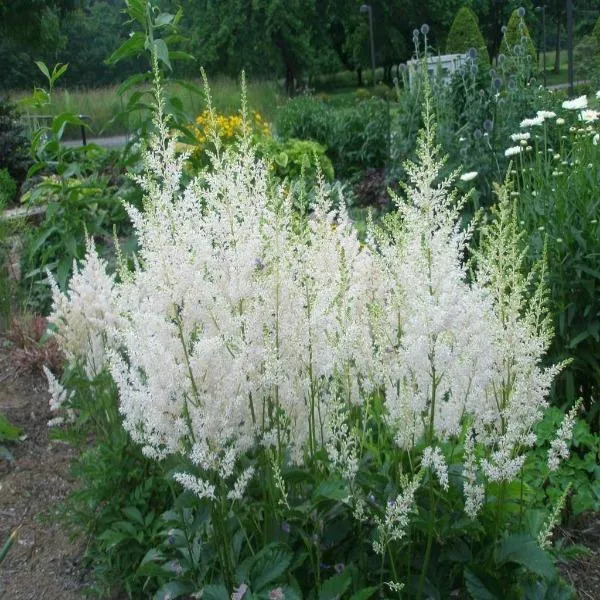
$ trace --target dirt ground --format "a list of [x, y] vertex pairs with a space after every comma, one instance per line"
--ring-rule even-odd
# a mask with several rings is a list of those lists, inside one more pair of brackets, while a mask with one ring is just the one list
[[[72, 600], [83, 597], [81, 593], [85, 585], [85, 571], [79, 566], [83, 550], [82, 543], [72, 542], [53, 517], [55, 508], [74, 486], [75, 482], [69, 479], [68, 468], [73, 452], [66, 444], [49, 440], [47, 422], [51, 417], [48, 408], [48, 397], [44, 378], [36, 374], [15, 371], [8, 351], [0, 344], [0, 410], [10, 421], [23, 429], [23, 440], [10, 448], [15, 460], [9, 464], [0, 458], [0, 547], [12, 531], [19, 526], [18, 537], [0, 567], [0, 600]], [[600, 600], [600, 514], [584, 516], [559, 533], [572, 543], [584, 544], [591, 549], [591, 553], [560, 567], [562, 574], [577, 590], [580, 600]]]
[[78, 566], [83, 547], [70, 541], [68, 536], [52, 518], [55, 507], [75, 485], [68, 478], [68, 467], [73, 451], [63, 443], [49, 440], [47, 422], [50, 418], [45, 380], [38, 375], [16, 373], [7, 351], [0, 349], [0, 411], [23, 430], [23, 441], [10, 446], [15, 461], [8, 463], [0, 458], [0, 547], [14, 529], [19, 527], [18, 535], [7, 556], [0, 566], [0, 599], [5, 600], [69, 600], [82, 597], [78, 592], [83, 586], [82, 573]]

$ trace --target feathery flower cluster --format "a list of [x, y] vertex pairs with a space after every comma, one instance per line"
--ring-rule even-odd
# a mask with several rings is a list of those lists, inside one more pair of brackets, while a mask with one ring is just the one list
[[56, 327], [56, 338], [60, 348], [69, 362], [82, 361], [87, 376], [91, 379], [105, 368], [106, 364], [105, 348], [107, 343], [107, 331], [116, 326], [118, 321], [117, 315], [112, 304], [112, 295], [114, 283], [114, 276], [107, 274], [105, 262], [98, 255], [91, 239], [87, 239], [86, 260], [80, 268], [75, 264], [67, 295], [62, 293], [49, 271], [48, 275], [52, 289], [53, 307], [49, 322]]
[[447, 464], [443, 455], [438, 447], [433, 448], [427, 447], [424, 451], [422, 458], [421, 464], [423, 468], [431, 468], [435, 474], [442, 488], [447, 491], [449, 486], [448, 477], [448, 471]]
[[[324, 447], [345, 478], [352, 480], [358, 468], [359, 448], [346, 415], [364, 409], [373, 390], [385, 390], [385, 419], [399, 447], [410, 449], [423, 438], [428, 446], [421, 463], [433, 469], [442, 487], [448, 487], [447, 467], [436, 441], [460, 436], [467, 419], [485, 457], [478, 461], [471, 451], [466, 471], [469, 512], [475, 514], [483, 499], [476, 479], [509, 480], [517, 474], [532, 439], [532, 429], [546, 405], [545, 398], [556, 369], [541, 369], [540, 361], [549, 341], [543, 292], [527, 297], [532, 282], [518, 273], [523, 257], [504, 189], [498, 220], [483, 231], [486, 252], [477, 258], [475, 278], [468, 277], [464, 258], [473, 229], [461, 230], [460, 213], [464, 200], [451, 191], [459, 173], [440, 179], [444, 160], [439, 156], [432, 117], [427, 113], [418, 144], [418, 164], [409, 163], [405, 198], [394, 197], [399, 211], [380, 229], [370, 228], [367, 243], [361, 246], [343, 205], [336, 211], [321, 186], [309, 221], [300, 225], [289, 192], [269, 181], [267, 166], [257, 159], [247, 136], [211, 157], [213, 167], [185, 186], [181, 184], [185, 155], [178, 155], [162, 115], [159, 93], [156, 136], [145, 158], [145, 173], [134, 178], [145, 192], [144, 212], [127, 207], [140, 244], [138, 267], [115, 284], [91, 245], [65, 296], [55, 289], [54, 323], [69, 359], [83, 359], [91, 376], [107, 365], [118, 388], [125, 428], [148, 456], [159, 460], [172, 453], [185, 453], [191, 464], [190, 472], [176, 474], [176, 480], [202, 498], [215, 499], [217, 479], [230, 486], [229, 499], [240, 500], [253, 472], [239, 469], [239, 458], [252, 448], [266, 445], [281, 464], [285, 455], [298, 464]], [[420, 480], [416, 477], [387, 509], [379, 528], [386, 539], [400, 539]]]
[[568, 459], [570, 453], [568, 443], [572, 439], [573, 430], [578, 412], [582, 404], [582, 400], [580, 397], [565, 416], [562, 423], [557, 431], [556, 438], [552, 440], [550, 448], [548, 452], [548, 467], [550, 471], [556, 471], [560, 465], [560, 461]]
[[406, 534], [406, 529], [409, 523], [409, 514], [414, 508], [415, 494], [421, 482], [421, 477], [418, 475], [410, 481], [407, 481], [402, 492], [393, 500], [388, 501], [383, 519], [376, 517], [375, 521], [377, 525], [378, 539], [373, 542], [373, 548], [376, 553], [381, 555], [385, 554], [387, 544], [391, 541], [400, 541]]

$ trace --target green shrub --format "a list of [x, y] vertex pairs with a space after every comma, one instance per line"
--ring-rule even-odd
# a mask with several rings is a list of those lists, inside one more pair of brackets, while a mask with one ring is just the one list
[[388, 159], [390, 122], [388, 104], [377, 97], [351, 104], [334, 107], [327, 103], [309, 98], [303, 97], [290, 100], [279, 112], [276, 125], [277, 132], [284, 139], [310, 139], [317, 142], [326, 148], [327, 155], [331, 160], [336, 173], [340, 177], [348, 177], [367, 168], [380, 168], [385, 166]]
[[17, 183], [11, 176], [7, 168], [0, 168], [0, 210], [1, 210], [14, 199], [17, 191]]
[[19, 115], [14, 105], [4, 99], [0, 99], [0, 169], [7, 169], [10, 175], [20, 183], [25, 179], [27, 171], [30, 161], [28, 155], [28, 149], [29, 143], [25, 133], [25, 128], [19, 120]]
[[310, 139], [318, 142], [327, 147], [332, 137], [333, 108], [325, 102], [308, 97], [298, 97], [288, 101], [278, 112], [275, 125], [277, 134], [284, 139], [296, 138], [305, 140]]
[[477, 15], [469, 8], [465, 6], [460, 8], [455, 17], [448, 35], [446, 50], [449, 54], [467, 53], [472, 47], [476, 49], [479, 57], [489, 63], [489, 54], [482, 34], [479, 28]]
[[522, 56], [528, 64], [530, 72], [536, 71], [537, 52], [524, 19], [524, 9], [520, 8], [512, 12], [501, 43], [500, 52], [505, 55], [510, 62], [517, 62]]
[[316, 166], [317, 162], [325, 181], [332, 181], [334, 177], [334, 171], [331, 160], [327, 157], [325, 147], [318, 143], [311, 140], [302, 140], [293, 138], [282, 141], [278, 141], [271, 138], [260, 144], [260, 150], [271, 160], [275, 175], [282, 179], [297, 179], [303, 176], [309, 181], [315, 181], [317, 174]]

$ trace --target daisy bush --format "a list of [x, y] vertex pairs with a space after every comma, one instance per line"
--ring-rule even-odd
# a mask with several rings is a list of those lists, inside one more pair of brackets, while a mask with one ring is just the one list
[[518, 130], [512, 134], [510, 144], [517, 143], [518, 152], [513, 158], [513, 168], [521, 200], [519, 204], [519, 221], [529, 237], [530, 260], [535, 261], [545, 253], [547, 257], [550, 304], [556, 335], [550, 350], [550, 360], [558, 361], [567, 359], [571, 361], [557, 380], [555, 389], [561, 403], [573, 405], [579, 396], [583, 396], [588, 422], [598, 431], [598, 402], [600, 391], [599, 335], [600, 325], [598, 299], [598, 255], [600, 248], [599, 202], [597, 191], [600, 181], [600, 92], [556, 103], [552, 110], [541, 110], [523, 119]]
[[[360, 242], [341, 198], [331, 199], [321, 181], [309, 217], [298, 216], [291, 186], [280, 186], [269, 177], [269, 165], [256, 156], [244, 107], [238, 141], [224, 147], [214, 130], [210, 167], [184, 185], [185, 154], [177, 154], [158, 90], [155, 134], [145, 155], [145, 170], [134, 178], [144, 192], [144, 210], [127, 207], [140, 244], [135, 267], [108, 276], [92, 245], [65, 295], [53, 288], [55, 333], [72, 363], [80, 362], [91, 379], [103, 367], [116, 385], [122, 425], [151, 461], [164, 462], [182, 494], [165, 518], [165, 538], [143, 561], [139, 573], [170, 593], [225, 598], [318, 598], [386, 596], [449, 597], [485, 588], [510, 598], [540, 581], [558, 586], [552, 562], [536, 541], [551, 547], [549, 525], [527, 527], [523, 514], [528, 493], [521, 476], [528, 451], [536, 445], [535, 427], [544, 415], [550, 388], [562, 365], [541, 366], [551, 340], [543, 259], [525, 274], [526, 249], [508, 184], [497, 188], [498, 206], [489, 222], [462, 228], [459, 215], [466, 200], [453, 190], [460, 173], [441, 177], [445, 160], [435, 142], [435, 125], [428, 98], [415, 162], [406, 165], [409, 182], [394, 200], [398, 209], [379, 226], [370, 225], [366, 242]], [[568, 443], [567, 424], [551, 457], [553, 469]], [[70, 404], [53, 380], [55, 396]], [[475, 232], [481, 241], [476, 252], [470, 243]]]

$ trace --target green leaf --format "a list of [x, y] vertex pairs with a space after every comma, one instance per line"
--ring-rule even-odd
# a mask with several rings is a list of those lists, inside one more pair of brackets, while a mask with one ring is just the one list
[[352, 579], [350, 569], [345, 569], [347, 570], [333, 576], [323, 583], [319, 592], [318, 600], [335, 600], [342, 597], [350, 585]]
[[51, 77], [51, 81], [52, 85], [62, 76], [67, 69], [69, 64], [65, 64], [57, 63], [54, 68]]
[[174, 50], [169, 52], [169, 56], [171, 60], [180, 60], [195, 61], [196, 57], [186, 52], [178, 50]]
[[108, 57], [105, 62], [110, 65], [115, 64], [125, 58], [136, 56], [143, 51], [145, 45], [146, 37], [141, 32], [136, 32]]
[[285, 549], [274, 545], [269, 545], [255, 555], [250, 571], [250, 580], [253, 589], [259, 592], [286, 572], [293, 558], [293, 554]]
[[44, 62], [40, 61], [34, 61], [39, 70], [41, 71], [48, 80], [48, 81], [52, 80], [48, 69]]
[[514, 534], [502, 540], [501, 540], [494, 552], [495, 561], [500, 565], [506, 563], [515, 563], [520, 565], [532, 572], [546, 578], [551, 578], [555, 576], [555, 569], [552, 561], [546, 552], [542, 551], [536, 541], [528, 534]]
[[366, 600], [372, 596], [379, 588], [378, 586], [372, 586], [370, 587], [364, 588], [355, 593], [351, 596], [349, 600]]
[[0, 441], [16, 441], [21, 433], [21, 429], [11, 424], [8, 420], [4, 415], [0, 414]]
[[138, 73], [130, 76], [123, 82], [119, 86], [117, 89], [117, 95], [121, 96], [132, 87], [139, 84], [143, 82], [147, 79], [147, 75], [142, 73]]
[[313, 493], [313, 500], [324, 499], [328, 499], [336, 501], [342, 501], [347, 499], [349, 495], [349, 491], [346, 482], [340, 479], [335, 480], [328, 480], [321, 483]]
[[138, 508], [130, 506], [123, 508], [123, 512], [127, 517], [127, 518], [139, 524], [143, 527], [145, 525], [143, 516]]
[[224, 585], [220, 584], [218, 585], [213, 584], [205, 586], [202, 590], [202, 596], [201, 596], [203, 600], [229, 600], [229, 595]]
[[160, 28], [169, 25], [174, 20], [174, 15], [167, 13], [160, 13], [156, 18], [154, 22], [155, 28]]
[[172, 69], [169, 58], [169, 53], [168, 48], [164, 40], [160, 39], [156, 39], [153, 43], [153, 50], [156, 54], [157, 58], [167, 66], [169, 70], [173, 70]]
[[464, 574], [465, 582], [467, 589], [473, 600], [497, 600], [497, 597], [491, 592], [487, 588], [481, 580], [469, 569], [465, 567]]
[[[162, 586], [154, 596], [154, 600], [171, 600], [194, 592], [194, 587], [190, 584], [176, 581], [172, 581]], [[204, 594], [203, 598], [208, 598]]]
[[128, 14], [135, 20], [144, 28], [146, 24], [146, 0], [126, 0], [127, 10]]

